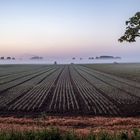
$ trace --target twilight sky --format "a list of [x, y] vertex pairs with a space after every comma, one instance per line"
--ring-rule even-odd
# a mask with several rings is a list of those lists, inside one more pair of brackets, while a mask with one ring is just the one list
[[140, 11], [140, 0], [0, 0], [0, 55], [13, 55], [18, 56], [26, 54], [40, 55], [50, 57], [59, 57], [63, 58], [68, 57], [77, 56], [81, 57], [101, 55], [115, 55], [127, 57], [135, 57], [140, 59], [140, 39], [138, 38], [136, 43], [124, 43], [122, 44], [117, 41], [118, 39], [123, 33], [125, 29], [125, 22], [128, 18], [132, 16], [138, 11]]

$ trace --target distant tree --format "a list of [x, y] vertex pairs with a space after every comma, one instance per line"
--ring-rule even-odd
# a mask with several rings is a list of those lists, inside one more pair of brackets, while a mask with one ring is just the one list
[[43, 59], [43, 57], [35, 56], [34, 56], [29, 59], [34, 60], [39, 60]]
[[4, 60], [4, 57], [1, 57], [0, 59], [3, 60]]
[[74, 57], [71, 59], [75, 60], [77, 58]]
[[91, 60], [95, 58], [94, 57], [90, 57], [87, 59]]
[[7, 57], [7, 60], [10, 60], [11, 58], [12, 57]]
[[120, 37], [119, 41], [121, 42], [125, 41], [130, 42], [135, 42], [136, 41], [136, 37], [140, 37], [140, 12], [137, 12], [136, 14], [127, 21], [126, 22], [126, 27], [127, 25], [126, 30], [123, 36], [121, 37]]

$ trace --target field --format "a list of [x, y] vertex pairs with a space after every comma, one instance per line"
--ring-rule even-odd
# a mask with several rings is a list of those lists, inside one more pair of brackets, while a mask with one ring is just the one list
[[110, 64], [78, 65], [73, 64], [69, 65], [0, 65], [0, 116], [31, 116], [55, 115], [64, 116], [93, 116], [126, 117], [130, 116], [132, 117], [140, 115], [140, 64]]

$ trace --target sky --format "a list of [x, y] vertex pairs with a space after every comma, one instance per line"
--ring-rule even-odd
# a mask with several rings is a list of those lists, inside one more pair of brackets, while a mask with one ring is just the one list
[[118, 38], [124, 33], [125, 29], [125, 21], [132, 17], [136, 12], [140, 11], [140, 0], [0, 0], [0, 56], [5, 56], [9, 55], [13, 56], [34, 55], [39, 55], [43, 56], [52, 57], [64, 58], [76, 56], [81, 57], [95, 56], [104, 55], [112, 55], [124, 57], [134, 57], [140, 60], [140, 39], [138, 38], [136, 43], [119, 43]]

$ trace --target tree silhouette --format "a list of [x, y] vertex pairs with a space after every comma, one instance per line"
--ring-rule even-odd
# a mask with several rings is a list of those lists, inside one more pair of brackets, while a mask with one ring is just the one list
[[126, 22], [126, 27], [127, 25], [126, 30], [123, 36], [121, 37], [120, 37], [119, 41], [122, 42], [124, 41], [129, 42], [135, 42], [136, 41], [136, 37], [140, 37], [140, 12], [137, 12], [136, 14], [127, 21]]

